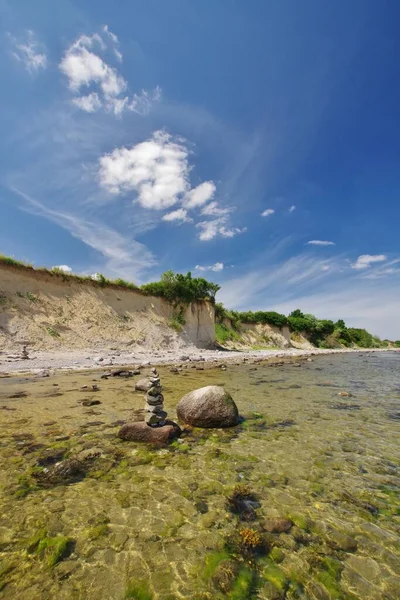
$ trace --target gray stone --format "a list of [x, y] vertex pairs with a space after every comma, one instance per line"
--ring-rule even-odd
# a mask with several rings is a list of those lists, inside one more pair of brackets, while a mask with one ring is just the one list
[[138, 380], [135, 385], [135, 390], [138, 391], [143, 391], [147, 392], [153, 385], [151, 381], [147, 378], [143, 378], [143, 379]]
[[163, 411], [159, 413], [146, 413], [145, 418], [145, 423], [152, 426], [155, 425], [159, 425], [164, 423], [167, 416], [167, 412]]
[[161, 394], [162, 390], [162, 386], [159, 385], [155, 386], [152, 385], [147, 391], [147, 395], [150, 396], [157, 396]]
[[160, 395], [154, 397], [146, 395], [146, 402], [150, 405], [159, 405], [164, 403], [164, 398], [162, 394], [158, 394]]
[[208, 428], [230, 427], [238, 424], [239, 420], [239, 415], [237, 407], [230, 394], [225, 391], [223, 387], [217, 386], [208, 386], [195, 390], [185, 395], [179, 402], [177, 408], [178, 419], [193, 426]]
[[164, 407], [163, 403], [156, 405], [151, 405], [147, 403], [146, 403], [144, 408], [147, 412], [156, 414], [159, 413], [163, 412], [163, 407]]

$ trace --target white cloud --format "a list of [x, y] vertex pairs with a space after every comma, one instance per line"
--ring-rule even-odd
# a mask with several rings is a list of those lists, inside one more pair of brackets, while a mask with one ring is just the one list
[[[144, 90], [139, 94], [135, 94], [131, 99], [124, 94], [128, 86], [126, 81], [115, 68], [109, 65], [99, 54], [105, 51], [107, 47], [102, 36], [97, 33], [91, 36], [83, 35], [70, 45], [60, 63], [59, 67], [62, 73], [67, 77], [70, 90], [75, 94], [80, 94], [83, 88], [96, 87], [97, 92], [92, 92], [88, 95], [75, 97], [72, 101], [75, 105], [87, 112], [94, 112], [102, 108], [106, 111], [119, 115], [125, 110], [131, 111], [140, 114], [146, 114], [154, 102], [159, 100], [161, 96], [161, 90], [157, 87], [152, 93]], [[110, 31], [107, 26], [103, 26], [103, 31], [111, 40], [113, 53], [122, 62], [122, 55], [116, 47], [119, 43], [117, 36]]]
[[72, 273], [72, 268], [67, 265], [56, 265], [58, 266], [53, 266], [52, 269], [56, 269], [60, 271], [62, 271], [66, 273]]
[[371, 266], [373, 263], [380, 262], [387, 260], [387, 259], [386, 255], [370, 255], [366, 254], [368, 255], [361, 255], [357, 258], [356, 262], [351, 265], [353, 269], [365, 269]]
[[19, 62], [23, 63], [25, 67], [31, 74], [36, 74], [39, 70], [47, 68], [47, 56], [43, 45], [39, 43], [33, 31], [29, 30], [26, 33], [26, 38], [23, 43], [19, 43], [15, 37], [11, 35], [9, 36], [13, 44], [14, 48], [12, 54]]
[[162, 217], [162, 220], [167, 221], [174, 221], [189, 222], [193, 220], [187, 217], [187, 212], [184, 208], [180, 208], [176, 210], [166, 214]]
[[100, 99], [97, 93], [94, 92], [86, 96], [82, 96], [77, 98], [73, 98], [72, 102], [82, 110], [87, 111], [85, 112], [91, 113], [95, 112], [101, 108], [102, 104]]
[[262, 217], [266, 217], [274, 214], [275, 212], [275, 210], [273, 209], [265, 209], [261, 214]]
[[232, 228], [227, 228], [223, 226], [219, 229], [219, 233], [224, 237], [226, 237], [230, 238], [235, 236], [236, 235], [243, 233], [247, 231], [247, 227], [239, 228], [236, 227]]
[[296, 205], [292, 205], [288, 210], [290, 213], [294, 212], [296, 209]]
[[209, 241], [219, 235], [223, 237], [230, 238], [234, 237], [234, 236], [247, 231], [247, 228], [229, 228], [225, 227], [227, 221], [226, 217], [222, 217], [209, 221], [204, 221], [200, 222], [195, 226], [203, 229], [199, 235], [199, 239], [202, 241]]
[[210, 266], [206, 266], [196, 265], [195, 270], [202, 271], [208, 271], [219, 272], [223, 270], [224, 268], [224, 263], [220, 262], [216, 262], [215, 264]]
[[189, 151], [181, 139], [174, 141], [171, 135], [162, 131], [156, 131], [149, 140], [128, 148], [124, 147], [115, 149], [111, 154], [105, 155], [100, 158], [99, 176], [100, 186], [115, 194], [120, 194], [132, 191], [137, 193], [136, 198], [139, 204], [148, 209], [160, 210], [172, 207], [178, 203], [183, 204], [185, 210], [204, 202], [211, 197], [215, 189], [213, 182], [204, 182], [191, 191], [189, 177], [191, 168], [188, 161]]
[[335, 245], [335, 243], [331, 241], [321, 240], [312, 240], [307, 242], [307, 245], [324, 246], [330, 246]]
[[212, 216], [221, 216], [226, 215], [233, 211], [234, 209], [233, 207], [229, 207], [221, 208], [216, 201], [214, 201], [207, 205], [201, 210], [201, 214], [203, 215]]
[[185, 206], [190, 209], [198, 207], [203, 205], [213, 198], [216, 189], [215, 184], [211, 181], [207, 181], [202, 183], [195, 188], [191, 190], [186, 194], [185, 201]]

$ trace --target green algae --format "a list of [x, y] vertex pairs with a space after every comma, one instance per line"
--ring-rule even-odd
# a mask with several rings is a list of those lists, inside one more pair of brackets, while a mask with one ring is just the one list
[[154, 595], [150, 590], [148, 584], [143, 582], [130, 582], [127, 586], [123, 598], [126, 600], [154, 600]]
[[44, 559], [48, 567], [53, 567], [69, 555], [71, 549], [72, 539], [68, 537], [60, 535], [52, 536], [45, 529], [41, 529], [28, 541], [27, 548], [27, 552], [30, 554], [34, 554]]

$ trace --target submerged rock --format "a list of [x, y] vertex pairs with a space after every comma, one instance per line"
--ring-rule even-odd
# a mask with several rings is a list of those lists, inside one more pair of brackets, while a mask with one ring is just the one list
[[229, 427], [237, 425], [239, 421], [239, 413], [236, 405], [229, 393], [225, 391], [223, 387], [217, 386], [207, 386], [195, 390], [185, 395], [179, 402], [177, 406], [177, 412], [179, 420], [196, 427], [210, 428]]
[[144, 422], [128, 423], [122, 426], [118, 433], [118, 437], [123, 440], [162, 444], [167, 443], [172, 440], [179, 437], [181, 433], [180, 427], [175, 423], [171, 421], [167, 421], [165, 425], [158, 427], [151, 427]]
[[288, 531], [293, 527], [293, 522], [289, 519], [284, 518], [280, 517], [268, 519], [264, 522], [264, 529], [271, 533], [283, 533]]

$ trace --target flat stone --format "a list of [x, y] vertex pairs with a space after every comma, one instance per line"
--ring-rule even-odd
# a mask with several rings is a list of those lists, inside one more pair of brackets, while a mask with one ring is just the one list
[[153, 405], [146, 403], [144, 408], [147, 412], [157, 414], [164, 412], [163, 406], [164, 407], [163, 403], [157, 405]]
[[129, 423], [124, 425], [120, 430], [118, 434], [119, 438], [124, 440], [160, 444], [164, 444], [179, 437], [181, 433], [180, 427], [175, 423], [171, 421], [167, 421], [165, 425], [161, 427], [150, 427], [145, 422]]
[[157, 405], [162, 405], [164, 402], [164, 398], [162, 394], [157, 395], [159, 396], [146, 396], [146, 402], [150, 405], [156, 406]]

